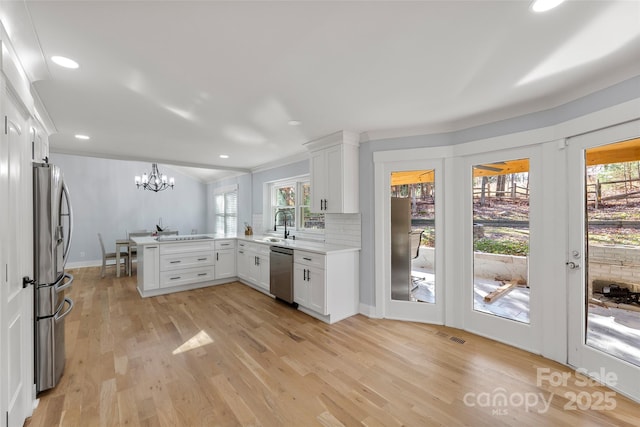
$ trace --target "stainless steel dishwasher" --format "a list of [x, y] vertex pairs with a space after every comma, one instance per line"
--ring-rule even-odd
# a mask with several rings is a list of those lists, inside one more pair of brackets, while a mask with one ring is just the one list
[[271, 246], [270, 261], [270, 293], [277, 298], [295, 306], [298, 305], [293, 303], [293, 249], [277, 246]]

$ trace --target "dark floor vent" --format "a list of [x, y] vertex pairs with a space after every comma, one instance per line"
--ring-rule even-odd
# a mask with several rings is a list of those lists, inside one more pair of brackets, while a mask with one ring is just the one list
[[463, 339], [456, 337], [451, 337], [450, 340], [457, 343], [462, 344], [464, 344], [466, 341]]

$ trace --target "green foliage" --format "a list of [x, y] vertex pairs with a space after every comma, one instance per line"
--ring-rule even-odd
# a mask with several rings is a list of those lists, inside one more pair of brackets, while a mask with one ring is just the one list
[[486, 238], [482, 238], [474, 241], [474, 251], [497, 254], [521, 256], [527, 256], [529, 251], [528, 242], [524, 241], [519, 241], [507, 239], [495, 240]]

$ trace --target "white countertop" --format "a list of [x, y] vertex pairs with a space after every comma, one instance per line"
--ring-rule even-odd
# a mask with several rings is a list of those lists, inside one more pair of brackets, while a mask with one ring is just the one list
[[141, 246], [153, 244], [184, 243], [221, 240], [233, 238], [241, 241], [245, 241], [268, 245], [280, 246], [323, 254], [345, 252], [360, 251], [359, 247], [326, 244], [322, 242], [307, 241], [303, 240], [284, 239], [270, 236], [258, 235], [225, 235], [225, 236], [210, 234], [204, 234], [202, 235], [196, 235], [170, 236], [173, 237], [184, 238], [184, 240], [174, 240], [158, 241], [156, 237], [151, 236], [137, 237], [132, 237], [132, 239], [137, 245]]

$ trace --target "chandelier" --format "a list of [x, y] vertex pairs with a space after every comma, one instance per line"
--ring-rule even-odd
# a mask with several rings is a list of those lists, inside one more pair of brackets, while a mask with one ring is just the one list
[[173, 177], [168, 178], [167, 176], [159, 172], [158, 168], [157, 163], [152, 163], [152, 170], [150, 176], [146, 172], [141, 176], [135, 176], [135, 183], [138, 189], [139, 188], [156, 192], [165, 190], [169, 187], [173, 189], [175, 182]]

